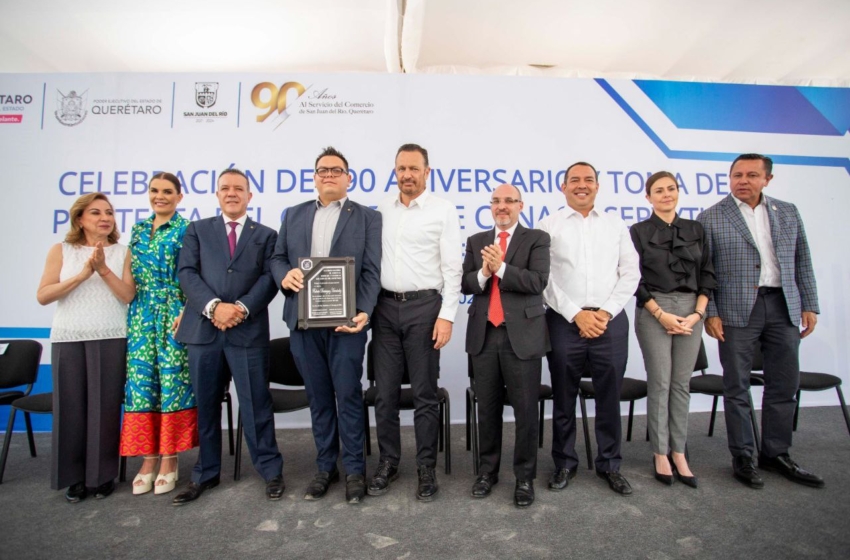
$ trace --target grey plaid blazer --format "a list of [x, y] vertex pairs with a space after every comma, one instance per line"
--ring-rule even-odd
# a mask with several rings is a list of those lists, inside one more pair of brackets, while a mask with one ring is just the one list
[[[702, 212], [698, 218], [705, 230], [707, 243], [711, 253], [718, 284], [709, 303], [707, 317], [719, 316], [725, 325], [736, 327], [746, 326], [757, 297], [760, 268], [760, 255], [755, 242], [734, 198], [730, 194], [718, 203]], [[801, 218], [795, 205], [775, 199], [764, 197], [767, 204], [772, 240], [779, 264], [782, 285], [791, 322], [799, 327], [802, 311], [819, 312], [816, 283], [812, 266], [810, 252]]]

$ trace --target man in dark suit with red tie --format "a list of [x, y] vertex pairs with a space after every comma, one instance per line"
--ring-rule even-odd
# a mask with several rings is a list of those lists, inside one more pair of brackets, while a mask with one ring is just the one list
[[275, 231], [247, 217], [247, 207], [252, 196], [247, 177], [238, 169], [227, 169], [219, 175], [216, 193], [223, 215], [192, 222], [185, 232], [178, 268], [181, 289], [186, 296], [185, 310], [175, 339], [187, 344], [190, 375], [198, 406], [198, 425], [200, 448], [189, 486], [172, 500], [174, 505], [183, 505], [194, 501], [205, 491], [219, 485], [221, 462], [221, 399], [227, 379], [225, 364], [229, 367], [237, 391], [245, 438], [254, 466], [266, 482], [265, 496], [270, 500], [281, 500], [285, 488], [282, 472], [283, 460], [275, 438], [273, 409], [268, 380], [269, 348], [269, 324], [267, 307], [278, 292], [269, 267], [277, 236]]
[[550, 237], [548, 233], [523, 227], [517, 221], [523, 206], [520, 189], [505, 183], [492, 192], [491, 208], [495, 222], [495, 228], [472, 236], [467, 240], [462, 281], [462, 293], [475, 296], [469, 310], [465, 351], [471, 356], [478, 406], [481, 473], [472, 487], [472, 497], [483, 498], [490, 494], [493, 486], [498, 482], [502, 440], [502, 416], [505, 393], [514, 410], [516, 429], [513, 467], [516, 480], [514, 497], [517, 507], [529, 507], [534, 501], [533, 481], [536, 476], [538, 429], [537, 416], [542, 357], [550, 350], [542, 293], [548, 281], [550, 266]]

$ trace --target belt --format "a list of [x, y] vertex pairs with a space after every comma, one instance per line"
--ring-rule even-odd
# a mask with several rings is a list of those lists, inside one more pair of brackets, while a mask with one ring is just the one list
[[404, 301], [423, 298], [440, 294], [439, 290], [433, 289], [422, 290], [406, 292], [395, 292], [383, 289], [382, 288], [380, 294], [384, 297], [391, 298], [397, 301], [406, 302]]
[[758, 288], [758, 295], [764, 295], [778, 293], [782, 293], [782, 287], [773, 287], [763, 286]]

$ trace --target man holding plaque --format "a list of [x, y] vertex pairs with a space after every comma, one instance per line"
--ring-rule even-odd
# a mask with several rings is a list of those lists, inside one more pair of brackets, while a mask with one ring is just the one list
[[[314, 180], [320, 197], [287, 209], [271, 262], [271, 272], [286, 298], [283, 317], [290, 331], [291, 350], [297, 366], [304, 380], [310, 406], [314, 439], [317, 449], [317, 473], [305, 492], [305, 500], [316, 500], [324, 497], [330, 484], [340, 479], [337, 463], [342, 441], [342, 461], [346, 476], [346, 501], [359, 504], [366, 492], [364, 446], [365, 437], [361, 377], [367, 337], [366, 329], [380, 290], [381, 236], [382, 216], [374, 210], [347, 199], [350, 178], [347, 159], [334, 148], [328, 147], [316, 159]], [[351, 316], [344, 313], [353, 298], [355, 313]], [[353, 280], [354, 294], [347, 291]]]
[[415, 402], [414, 420], [419, 482], [416, 497], [422, 501], [430, 501], [438, 490], [435, 474], [439, 423], [437, 389], [440, 349], [449, 342], [459, 301], [462, 268], [460, 226], [456, 208], [451, 202], [436, 197], [426, 190], [429, 168], [427, 150], [415, 144], [404, 144], [396, 153], [395, 172], [400, 192], [382, 201], [377, 208], [383, 217], [383, 251], [381, 267], [381, 292], [373, 322], [373, 356], [377, 389], [376, 414], [380, 462], [368, 488], [369, 495], [383, 495], [397, 476], [400, 457], [399, 400], [404, 369], [408, 371]]

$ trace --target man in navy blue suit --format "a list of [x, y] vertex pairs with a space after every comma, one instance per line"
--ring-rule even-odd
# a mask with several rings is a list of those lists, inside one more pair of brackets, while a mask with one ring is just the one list
[[269, 326], [267, 307], [278, 291], [268, 267], [277, 236], [275, 231], [248, 218], [247, 207], [252, 196], [247, 178], [240, 170], [228, 169], [219, 175], [217, 195], [223, 215], [192, 222], [185, 233], [178, 268], [180, 285], [187, 298], [183, 317], [176, 338], [187, 345], [190, 376], [197, 401], [200, 450], [188, 487], [174, 498], [173, 505], [182, 505], [195, 500], [205, 491], [219, 485], [221, 461], [221, 398], [227, 381], [225, 363], [229, 366], [238, 396], [245, 437], [254, 466], [266, 482], [266, 497], [271, 500], [280, 500], [285, 488], [282, 474], [283, 460], [275, 439], [273, 408], [268, 386]]
[[[338, 460], [342, 441], [342, 460], [346, 475], [346, 501], [359, 504], [365, 495], [364, 423], [361, 376], [367, 338], [366, 329], [380, 290], [381, 235], [382, 222], [380, 213], [347, 199], [347, 192], [350, 182], [348, 163], [344, 155], [328, 146], [315, 161], [315, 183], [320, 197], [288, 209], [281, 226], [271, 263], [272, 276], [286, 297], [283, 317], [290, 331], [290, 346], [297, 366], [304, 380], [310, 406], [314, 439], [317, 449], [317, 473], [305, 492], [305, 500], [315, 500], [324, 497], [331, 483], [339, 480]], [[297, 329], [299, 291], [304, 287], [304, 276], [298, 265], [298, 257], [354, 257], [357, 314], [351, 319], [353, 327]]]

